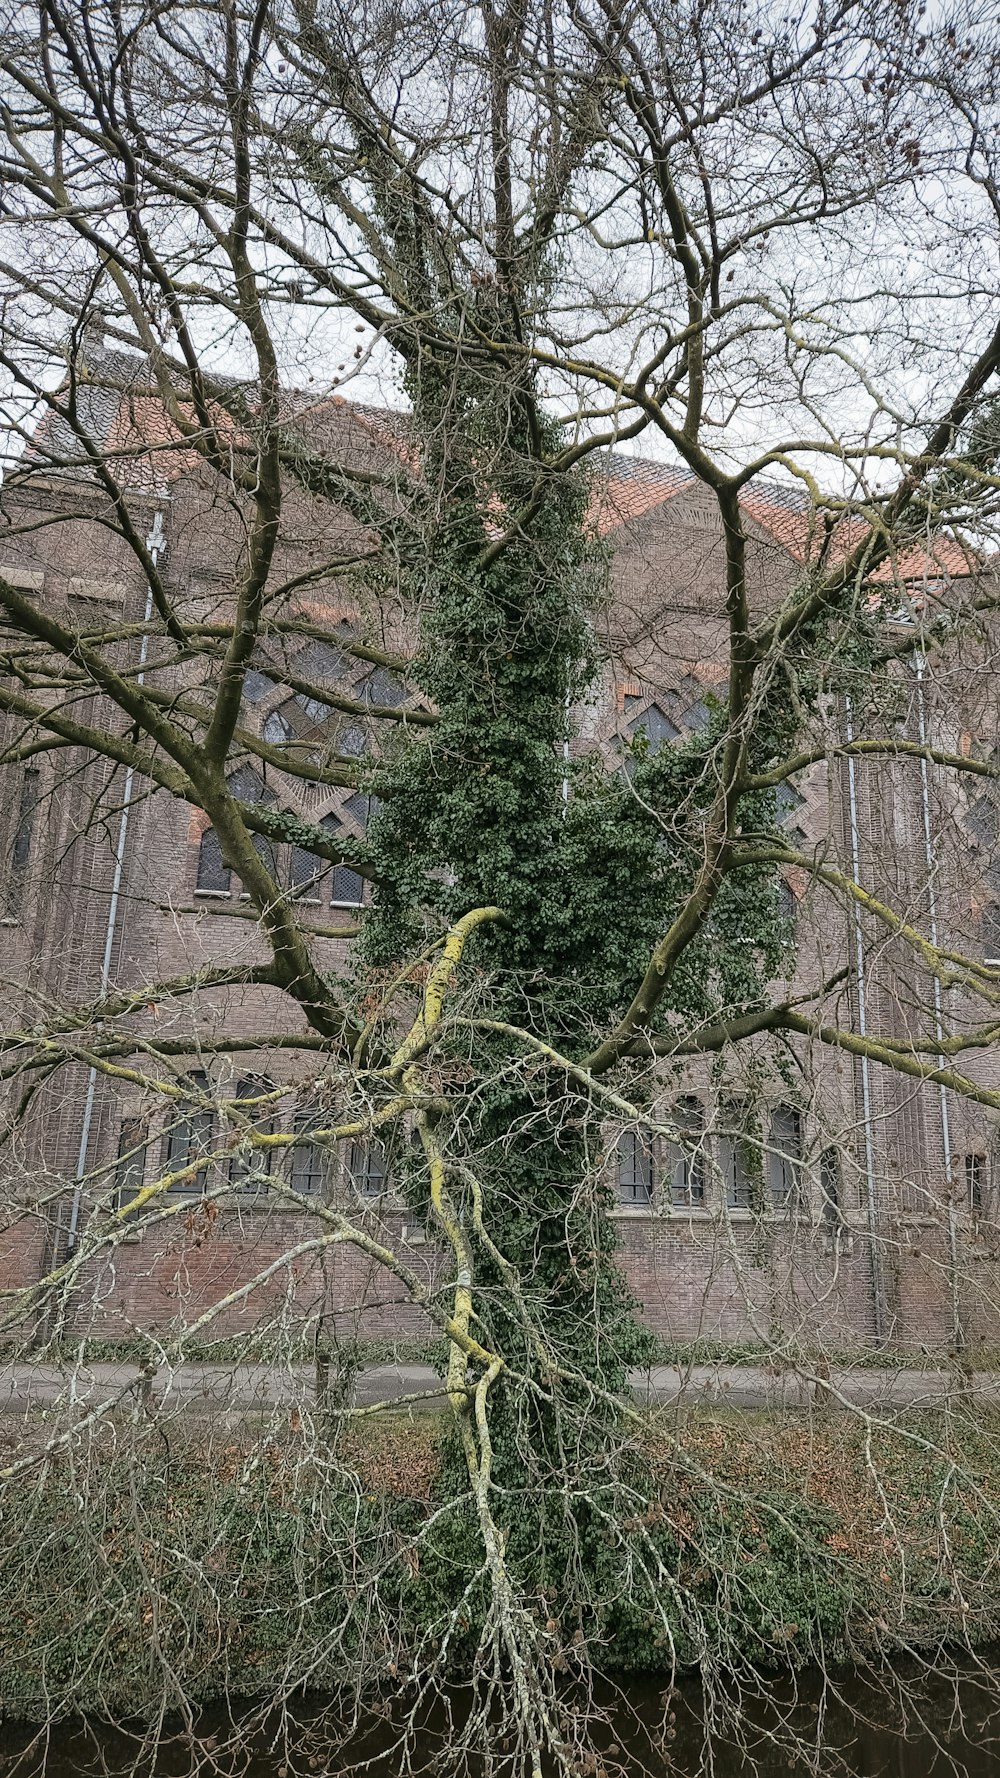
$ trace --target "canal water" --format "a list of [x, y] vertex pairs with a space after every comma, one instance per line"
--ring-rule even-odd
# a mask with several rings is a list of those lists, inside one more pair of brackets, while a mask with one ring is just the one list
[[[738, 1713], [740, 1747], [730, 1734], [709, 1734], [704, 1701], [693, 1681], [666, 1695], [642, 1680], [596, 1698], [598, 1720], [578, 1744], [593, 1747], [578, 1763], [579, 1778], [789, 1778], [790, 1773], [832, 1778], [1000, 1778], [1000, 1663], [995, 1652], [990, 1662], [947, 1677], [914, 1666], [882, 1673], [842, 1672], [823, 1681], [813, 1674]], [[150, 1778], [335, 1778], [395, 1778], [402, 1773], [422, 1778], [522, 1778], [510, 1765], [500, 1729], [466, 1758], [455, 1749], [455, 1725], [462, 1722], [461, 1696], [430, 1709], [401, 1758], [401, 1713], [388, 1705], [348, 1731], [331, 1703], [311, 1702], [292, 1714], [248, 1724], [242, 1713], [207, 1708], [192, 1726], [164, 1723], [154, 1752], [140, 1734], [81, 1719], [64, 1720], [44, 1731], [0, 1719], [0, 1773], [3, 1778], [108, 1778], [115, 1774], [138, 1773]], [[570, 1733], [574, 1720], [573, 1699], [567, 1698]]]

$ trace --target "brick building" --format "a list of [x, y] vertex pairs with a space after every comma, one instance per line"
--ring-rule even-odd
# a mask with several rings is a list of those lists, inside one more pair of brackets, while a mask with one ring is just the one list
[[[993, 1342], [1000, 1275], [993, 1215], [991, 1115], [962, 1099], [824, 1044], [798, 1044], [776, 1072], [769, 1039], [699, 1062], [663, 1100], [689, 1140], [676, 1147], [628, 1129], [608, 1132], [624, 1265], [650, 1322], [666, 1336], [728, 1341], [798, 1336], [831, 1344]], [[263, 956], [256, 925], [205, 817], [165, 791], [138, 796], [125, 769], [71, 750], [16, 759], [18, 719], [6, 716], [2, 799], [4, 1028], [30, 1029], [39, 1008], [89, 1003], [111, 986], [130, 990]], [[98, 1252], [59, 1309], [67, 1329], [115, 1337], [204, 1320], [210, 1335], [332, 1312], [345, 1331], [420, 1334], [427, 1324], [390, 1277], [349, 1245], [327, 1243], [235, 1156], [173, 1193], [168, 1215]], [[702, 726], [725, 677], [719, 515], [706, 491], [669, 465], [615, 457], [594, 506], [613, 559], [601, 681], [575, 725], [579, 746], [602, 746], [610, 764], [638, 732], [659, 748]], [[1000, 821], [987, 780], [942, 788], [922, 758], [845, 759], [834, 750], [869, 718], [861, 693], [822, 711], [820, 758], [783, 793], [783, 821], [798, 850], [814, 851], [953, 949], [991, 963], [1000, 940], [1000, 875], [990, 884]], [[75, 1248], [102, 1207], [192, 1155], [210, 1136], [211, 1114], [195, 1102], [168, 1117], [128, 1081], [86, 1067], [37, 1074], [8, 1146], [9, 1188], [0, 1248], [0, 1288], [21, 1288]], [[302, 584], [297, 603], [320, 631], [285, 661], [312, 693], [248, 673], [243, 721], [274, 746], [335, 738], [341, 755], [370, 747], [379, 710], [422, 712], [390, 661], [407, 637], [392, 603], [365, 605], [315, 566], [359, 544], [360, 527], [335, 501], [299, 495], [288, 501], [275, 576]], [[81, 465], [77, 441], [50, 420], [3, 493], [0, 574], [89, 633], [132, 624], [119, 657], [145, 676], [158, 670], [136, 654], [149, 596], [134, 554], [107, 526], [107, 493]], [[197, 456], [173, 437], [136, 357], [99, 352], [84, 425], [101, 448], [120, 454], [132, 523], [149, 539], [185, 624], [211, 624], [223, 612], [241, 521]], [[989, 635], [937, 656], [932, 672], [906, 639], [914, 609], [965, 603], [987, 570], [953, 538], [915, 549], [885, 577], [899, 646], [894, 734], [964, 756], [998, 740]], [[914, 1038], [973, 1017], [970, 1006], [914, 967], [912, 948], [813, 893], [806, 873], [789, 868], [782, 893], [797, 936], [790, 994], [837, 975], [844, 1026]], [[238, 1094], [243, 1081], [302, 1079], [309, 1054], [249, 1047], [289, 1028], [284, 997], [250, 981], [186, 998], [167, 995], [140, 1015], [137, 1030], [206, 1090]], [[298, 1191], [354, 1202], [429, 1281], [435, 1256], [392, 1190], [391, 1155], [356, 1141], [332, 1160], [308, 1141], [309, 1104], [290, 1091], [275, 1116], [303, 1135], [285, 1162]], [[787, 590], [825, 541], [792, 488], [748, 495], [751, 601], [763, 611]], [[322, 968], [340, 968], [366, 883], [349, 865], [330, 868], [295, 846], [259, 841], [278, 878], [308, 905]], [[247, 758], [233, 766], [248, 801], [273, 799], [348, 838], [363, 834], [369, 805], [362, 791], [322, 787]], [[392, 417], [334, 402], [308, 414], [310, 434], [363, 471], [399, 451]], [[100, 699], [83, 677], [69, 702], [78, 721], [101, 721]], [[250, 1062], [206, 1047], [220, 1033], [246, 1038]], [[988, 1047], [967, 1066], [984, 1084], [1000, 1084]], [[157, 682], [184, 698], [183, 672]], [[756, 1136], [742, 1121], [752, 1103]]]

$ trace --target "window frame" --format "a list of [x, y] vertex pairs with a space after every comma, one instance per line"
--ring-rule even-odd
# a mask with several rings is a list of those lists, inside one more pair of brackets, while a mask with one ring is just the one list
[[[197, 1156], [193, 1152], [200, 1131], [204, 1138], [203, 1147], [210, 1150], [213, 1146], [217, 1123], [215, 1111], [189, 1102], [188, 1107], [167, 1123], [161, 1137], [160, 1172], [165, 1175], [189, 1164]], [[193, 1176], [183, 1182], [166, 1187], [167, 1197], [204, 1197], [210, 1170], [208, 1161]], [[209, 1096], [212, 1091], [212, 1084], [207, 1074], [200, 1070], [189, 1072], [179, 1084], [192, 1087], [193, 1091]], [[175, 1147], [183, 1133], [187, 1133], [187, 1140], [183, 1158]]]
[[[217, 831], [211, 823], [202, 832], [199, 839], [194, 892], [197, 896], [216, 898], [232, 898], [232, 869], [225, 862]], [[203, 885], [201, 881], [203, 861], [206, 845], [211, 839], [217, 849], [220, 868], [219, 876], [225, 880], [225, 887]]]
[[[390, 1171], [388, 1154], [384, 1145], [373, 1139], [352, 1138], [347, 1147], [344, 1158], [344, 1173], [348, 1184], [356, 1197], [363, 1202], [375, 1201], [385, 1196], [390, 1187]], [[374, 1173], [371, 1165], [373, 1156], [381, 1160], [381, 1171]], [[369, 1181], [376, 1176], [380, 1182], [376, 1190], [371, 1190]], [[362, 1166], [356, 1164], [358, 1157], [362, 1158]]]
[[[615, 1183], [616, 1201], [619, 1208], [648, 1210], [653, 1205], [657, 1171], [654, 1144], [650, 1133], [631, 1128], [620, 1132], [615, 1143]], [[624, 1177], [630, 1171], [631, 1179]]]

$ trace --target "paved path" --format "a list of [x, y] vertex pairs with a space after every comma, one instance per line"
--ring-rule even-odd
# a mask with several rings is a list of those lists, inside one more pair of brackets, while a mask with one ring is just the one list
[[[0, 1368], [0, 1416], [12, 1416], [70, 1403], [94, 1407], [111, 1397], [134, 1392], [167, 1409], [185, 1407], [197, 1413], [228, 1418], [245, 1412], [289, 1409], [315, 1400], [315, 1370], [307, 1364], [279, 1368], [258, 1364], [189, 1363], [144, 1374], [137, 1365], [95, 1363], [77, 1371], [51, 1364], [21, 1363]], [[796, 1374], [772, 1372], [763, 1367], [719, 1363], [661, 1367], [631, 1375], [633, 1396], [652, 1405], [711, 1403], [746, 1408], [805, 1408], [828, 1395], [822, 1384]], [[859, 1407], [907, 1409], [938, 1405], [948, 1397], [1000, 1407], [1000, 1372], [978, 1372], [961, 1391], [954, 1372], [935, 1370], [832, 1368], [829, 1383], [833, 1395]], [[367, 1368], [359, 1374], [354, 1399], [359, 1406], [409, 1396], [418, 1410], [439, 1407], [443, 1399], [442, 1382], [430, 1368], [413, 1364], [388, 1364]]]

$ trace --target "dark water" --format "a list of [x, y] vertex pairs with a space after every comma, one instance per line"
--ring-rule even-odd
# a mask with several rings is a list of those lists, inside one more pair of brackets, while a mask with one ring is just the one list
[[[797, 1684], [740, 1706], [732, 1693], [733, 1717], [724, 1725], [692, 1681], [667, 1694], [642, 1680], [589, 1700], [587, 1710], [569, 1694], [564, 1731], [580, 1750], [579, 1778], [692, 1778], [711, 1771], [712, 1778], [775, 1778], [810, 1773], [817, 1778], [1000, 1778], [1000, 1655], [988, 1665], [970, 1665], [948, 1676], [914, 1665], [880, 1673], [842, 1672], [825, 1679], [804, 1674]], [[86, 1778], [135, 1772], [146, 1778], [300, 1778], [347, 1778], [353, 1770], [369, 1778], [396, 1778], [401, 1772], [445, 1778], [521, 1778], [522, 1769], [506, 1758], [502, 1729], [486, 1735], [464, 1756], [456, 1746], [464, 1716], [461, 1695], [426, 1708], [403, 1753], [403, 1715], [398, 1705], [369, 1713], [361, 1724], [348, 1725], [333, 1704], [312, 1703], [269, 1719], [208, 1708], [189, 1727], [166, 1721], [153, 1749], [142, 1735], [80, 1719], [63, 1721], [44, 1732], [0, 1720], [0, 1772], [4, 1778]], [[719, 1730], [708, 1733], [706, 1710]]]

